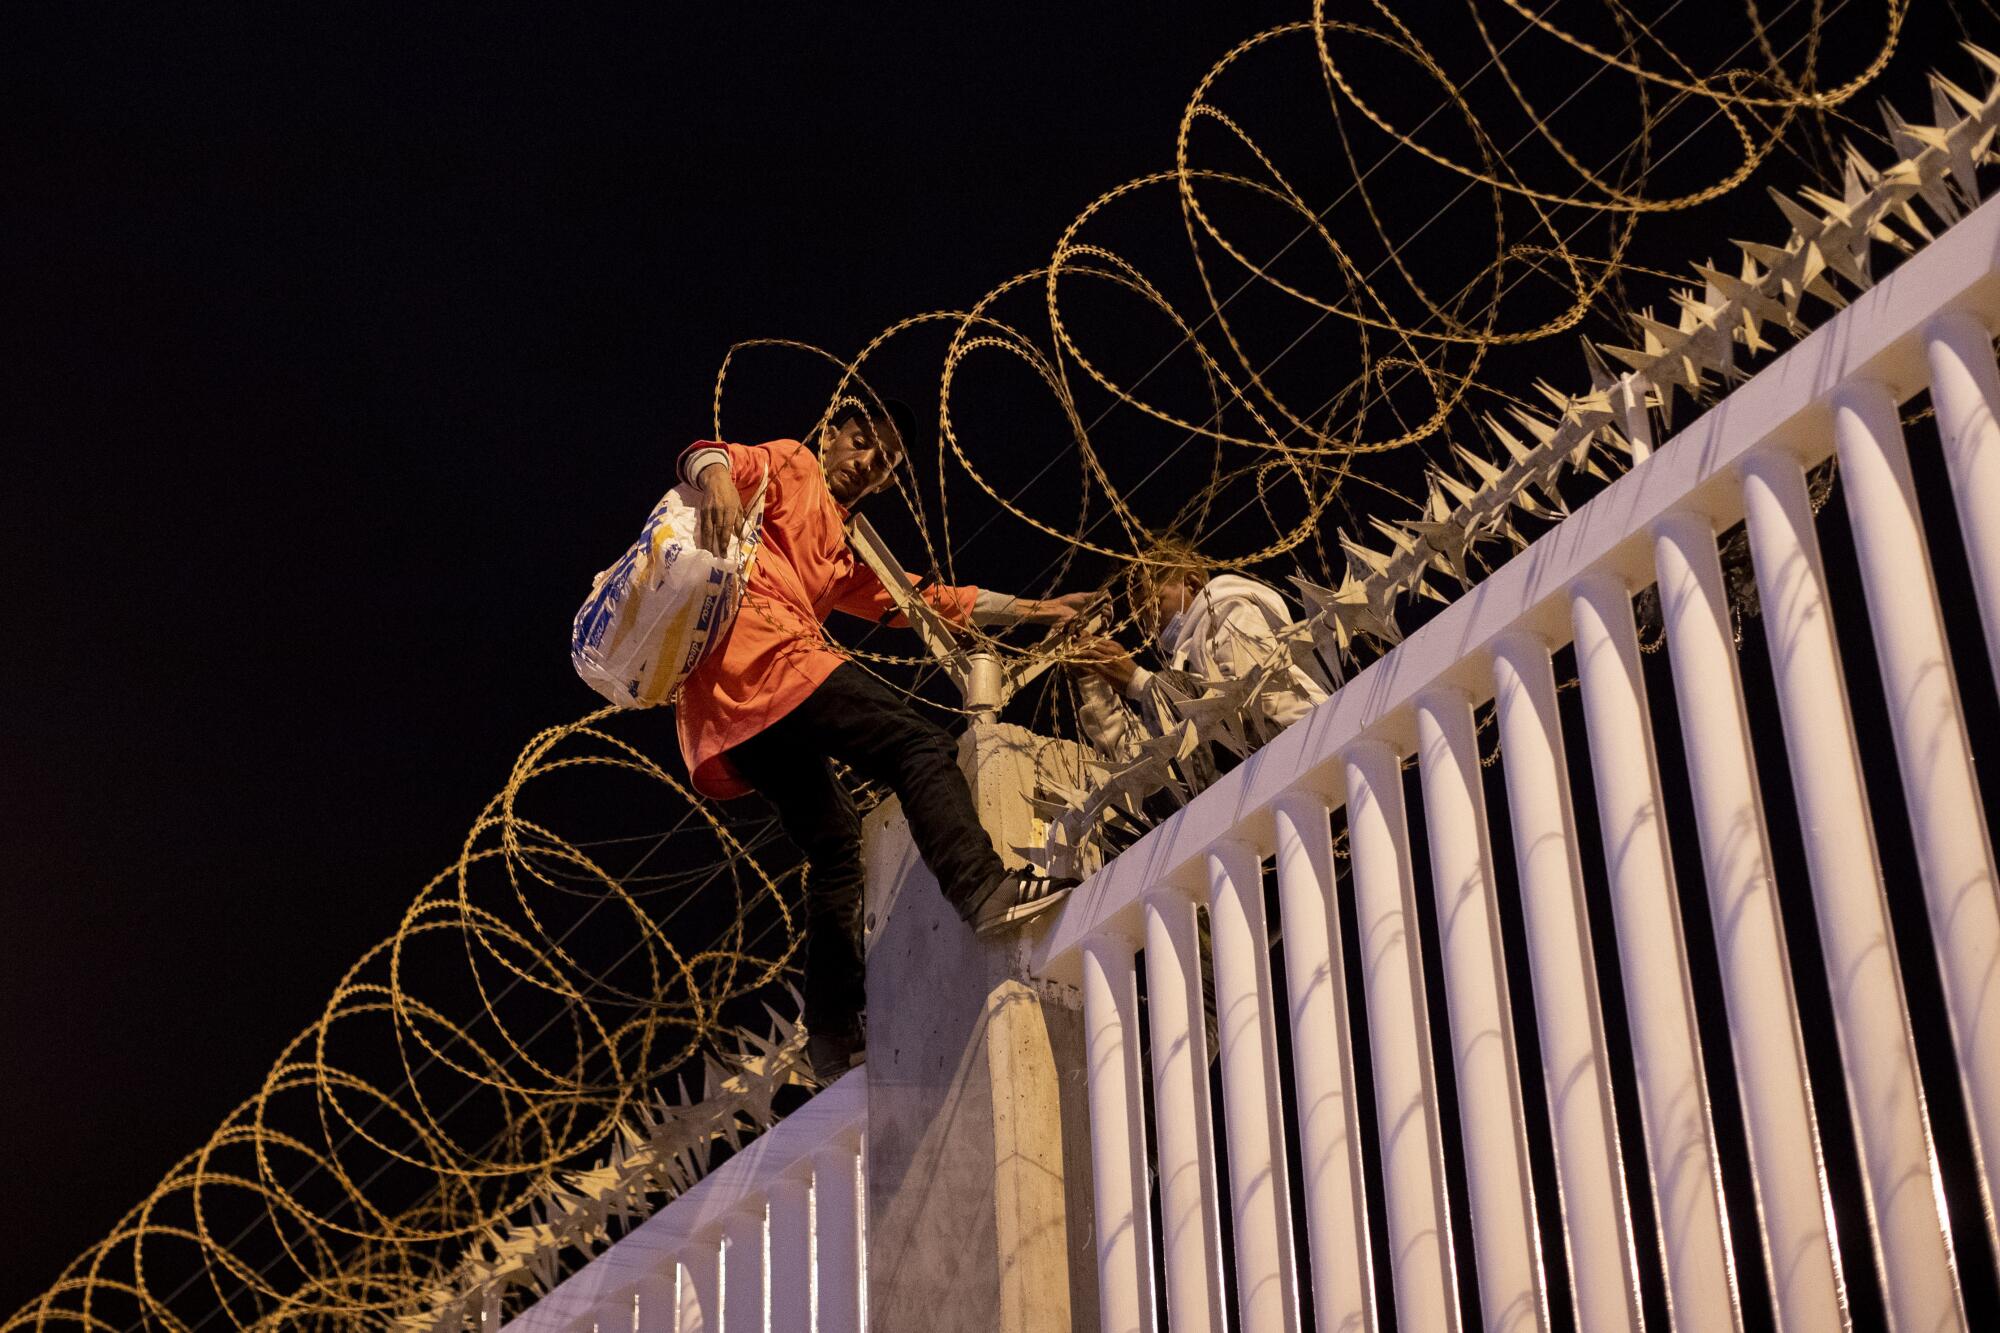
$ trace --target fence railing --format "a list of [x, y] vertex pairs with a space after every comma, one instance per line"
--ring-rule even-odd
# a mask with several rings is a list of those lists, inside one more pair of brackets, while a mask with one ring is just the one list
[[[1083, 990], [1100, 1326], [1111, 1333], [1337, 1330], [1639, 1328], [1650, 1283], [1679, 1329], [1849, 1326], [1858, 1253], [1896, 1329], [1964, 1327], [1966, 1264], [1993, 1273], [2000, 1143], [2000, 907], [1990, 835], [1898, 407], [1928, 388], [1945, 461], [1987, 654], [2000, 674], [2000, 383], [1990, 331], [2000, 320], [2000, 202], [1979, 208], [1087, 881], [1043, 940], [1033, 970]], [[836, 1083], [564, 1282], [511, 1326], [539, 1333], [861, 1329], [866, 1304], [864, 1068]], [[1887, 884], [1877, 833], [1895, 813], [1873, 808], [1834, 615], [1867, 617], [1919, 885]], [[1953, 1069], [1926, 1088], [1906, 985], [1892, 914], [1890, 888], [1924, 902]], [[1746, 526], [1777, 716], [1753, 715], [1746, 700], [1717, 533]], [[1861, 587], [1830, 586], [1805, 473], [1833, 455]], [[1798, 829], [1821, 980], [1791, 958], [1771, 827]], [[1977, 1203], [1953, 1222], [1933, 1131], [1940, 1097], [1960, 1102]], [[1866, 1243], [1841, 1245], [1822, 1139], [1831, 1116], [1852, 1140]], [[1649, 697], [1632, 597], [1655, 584], [1671, 670], [1674, 729]], [[1840, 1088], [1814, 1079], [1800, 987], [1829, 997]], [[1490, 822], [1477, 717], [1491, 704], [1506, 827]], [[1754, 741], [1781, 730], [1788, 802], [1766, 800]], [[1690, 830], [1671, 825], [1659, 754], [1684, 760]], [[1565, 736], [1553, 661], [1572, 652], [1583, 721]], [[1588, 773], [1596, 837], [1583, 835], [1571, 774]], [[1706, 902], [1707, 928], [1690, 934], [1682, 899]], [[1513, 849], [1511, 880], [1493, 858], [1496, 833]], [[1412, 804], [1428, 865], [1413, 862]], [[1677, 883], [1676, 851], [1701, 884]]]
[[[1820, 1136], [1828, 1117], [1849, 1116], [1871, 1259], [1887, 1319], [1900, 1330], [1963, 1327], [1962, 1259], [1991, 1272], [2000, 1129], [2000, 912], [1991, 842], [1897, 405], [1929, 389], [1990, 661], [2000, 671], [2000, 394], [1990, 331], [2000, 320], [2000, 204], [1989, 203], [1960, 222], [1080, 887], [1036, 959], [1039, 972], [1084, 988], [1101, 1328], [1121, 1333], [1204, 1330], [1240, 1330], [1375, 1329], [1392, 1309], [1401, 1330], [1548, 1327], [1554, 1271], [1584, 1330], [1638, 1327], [1643, 1267], [1656, 1265], [1674, 1326], [1711, 1330], [1764, 1322], [1742, 1294], [1753, 1263], [1781, 1328], [1838, 1329], [1853, 1318]], [[1832, 618], [1866, 612], [1921, 886], [1931, 940], [1977, 1183], [1977, 1221], [1951, 1228], [1904, 979], [1892, 919], [1869, 790]], [[1768, 824], [1797, 821], [1844, 1088], [1812, 1081]], [[1747, 528], [1779, 716], [1753, 718], [1746, 706], [1716, 534], [1742, 521]], [[1672, 742], [1684, 757], [1714, 958], [1694, 959], [1682, 916], [1656, 747]], [[1493, 704], [1525, 955], [1509, 963], [1474, 712]], [[1584, 862], [1551, 655], [1573, 644], [1601, 853]], [[1804, 473], [1835, 454], [1861, 589], [1829, 587]], [[1635, 626], [1633, 594], [1657, 583], [1679, 737], [1656, 732]], [[1616, 958], [1639, 1122], [1619, 1124], [1597, 949]], [[1772, 809], [1758, 780], [1753, 729], [1782, 728], [1791, 802]], [[1717, 991], [1733, 1061], [1733, 1096], [1712, 1103], [1703, 1053]], [[1540, 1078], [1555, 1189], [1537, 1195], [1523, 1095]], [[1433, 904], [1420, 911], [1402, 764], [1413, 755]], [[1345, 820], [1359, 984], [1349, 989], [1334, 819]], [[1730, 1180], [1718, 1157], [1717, 1120], [1739, 1106], [1747, 1170]], [[1518, 1051], [1509, 978], [1528, 977], [1538, 1071]], [[1220, 1097], [1211, 1096], [1200, 913], [1207, 919]], [[1760, 1235], [1732, 1237], [1728, 1192], [1748, 1186]], [[1447, 1108], [1428, 1027], [1442, 1014], [1456, 1104]], [[1443, 1003], [1426, 995], [1423, 923], [1435, 919]], [[1376, 1152], [1365, 1151], [1357, 1065], [1372, 1083]], [[1641, 1254], [1632, 1194], [1643, 1188], [1659, 1245]], [[1590, 922], [1590, 886], [1609, 896], [1610, 935]], [[1274, 866], [1277, 922], [1266, 921], [1265, 864]], [[1543, 1252], [1550, 1211], [1561, 1252]]]
[[864, 1070], [845, 1075], [636, 1228], [506, 1326], [522, 1333], [763, 1333], [767, 1329], [857, 1333], [865, 1327], [866, 1250], [863, 1178], [867, 1104]]

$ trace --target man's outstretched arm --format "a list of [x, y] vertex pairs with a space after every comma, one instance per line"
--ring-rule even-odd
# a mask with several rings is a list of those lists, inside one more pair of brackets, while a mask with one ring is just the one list
[[[1092, 602], [1097, 594], [1079, 593], [1046, 599], [1027, 598], [969, 586], [930, 584], [918, 593], [935, 611], [954, 624], [1005, 625], [1024, 623], [1055, 625], [1070, 620]], [[865, 565], [859, 565], [835, 595], [835, 608], [860, 618], [900, 627], [907, 627], [907, 619], [896, 612], [897, 602]], [[911, 587], [918, 587], [922, 581], [911, 575]]]
[[1053, 625], [1063, 624], [1085, 611], [1101, 595], [1091, 592], [1071, 593], [1048, 599], [1032, 599], [981, 588], [977, 593], [970, 615], [970, 623], [981, 626], [1026, 623]]

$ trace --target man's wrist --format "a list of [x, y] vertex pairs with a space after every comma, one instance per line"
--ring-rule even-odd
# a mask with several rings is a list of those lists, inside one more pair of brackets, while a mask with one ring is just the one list
[[706, 489], [712, 489], [721, 483], [732, 480], [726, 460], [718, 459], [704, 465], [697, 476], [697, 484]]
[[1033, 621], [1036, 604], [1032, 599], [1021, 598], [989, 589], [978, 589], [975, 593], [970, 616], [971, 624], [982, 626], [1007, 626]]
[[730, 460], [727, 451], [714, 445], [692, 450], [682, 457], [680, 467], [680, 474], [684, 480], [698, 487], [706, 488], [714, 484], [709, 480], [705, 480], [704, 475], [716, 464], [728, 465]]

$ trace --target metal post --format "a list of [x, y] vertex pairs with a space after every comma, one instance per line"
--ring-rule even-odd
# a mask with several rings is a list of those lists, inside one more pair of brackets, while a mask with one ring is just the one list
[[1100, 1325], [1104, 1333], [1151, 1333], [1155, 1328], [1152, 1239], [1139, 1064], [1138, 1000], [1135, 950], [1130, 941], [1101, 937], [1084, 946], [1083, 989], [1094, 1192], [1094, 1216], [1099, 1279]]
[[1669, 851], [1645, 685], [1629, 589], [1617, 576], [1596, 573], [1573, 588], [1572, 609], [1576, 656], [1641, 1104], [1655, 1214], [1660, 1218], [1670, 1308], [1678, 1328], [1726, 1329], [1743, 1327], [1715, 1145], [1712, 1112], [1699, 1046], [1687, 954]]
[[726, 1246], [723, 1252], [723, 1333], [765, 1333], [765, 1203], [759, 1200], [735, 1213], [725, 1224]]
[[2000, 369], [1996, 369], [1991, 335], [1985, 325], [1966, 312], [1951, 311], [1937, 317], [1926, 330], [1926, 347], [1939, 434], [1978, 601], [1991, 670], [2000, 685]]
[[1354, 1091], [1350, 1020], [1339, 918], [1335, 908], [1335, 869], [1327, 803], [1315, 793], [1294, 790], [1274, 802], [1275, 859], [1282, 924], [1314, 1311], [1317, 1328], [1371, 1332], [1380, 1326], [1373, 1285], [1370, 1238], [1364, 1206], [1361, 1144]]
[[1647, 406], [1645, 382], [1635, 372], [1624, 376], [1619, 380], [1614, 402], [1620, 417], [1620, 421], [1631, 447], [1632, 458], [1635, 465], [1651, 456], [1654, 451], [1653, 435]]
[[1298, 1284], [1292, 1239], [1289, 1180], [1285, 1153], [1270, 971], [1260, 863], [1255, 849], [1243, 842], [1226, 842], [1209, 854], [1210, 913], [1226, 1135], [1228, 1141], [1236, 1277], [1242, 1327], [1291, 1333], [1299, 1328]]
[[694, 1245], [680, 1256], [678, 1326], [677, 1333], [722, 1333], [720, 1288], [722, 1236], [719, 1230], [712, 1229], [695, 1239]]
[[1514, 843], [1563, 1217], [1573, 1283], [1577, 1327], [1593, 1330], [1638, 1329], [1642, 1324], [1635, 1250], [1607, 1057], [1554, 677], [1546, 640], [1518, 631], [1503, 638], [1495, 647], [1496, 714]]
[[1168, 888], [1144, 903], [1146, 939], [1145, 957], [1162, 1221], [1161, 1245], [1165, 1266], [1169, 1327], [1180, 1333], [1223, 1333], [1220, 1234], [1212, 1120], [1208, 1087], [1208, 1057], [1195, 904]]
[[1844, 1326], [1846, 1311], [1816, 1124], [1740, 684], [1726, 596], [1711, 523], [1704, 515], [1683, 511], [1661, 518], [1655, 528], [1655, 554], [1689, 774], [1756, 1188], [1768, 1242], [1773, 1296], [1779, 1327], [1804, 1333]]
[[1420, 957], [1400, 763], [1396, 753], [1379, 741], [1361, 740], [1344, 754], [1352, 867], [1376, 1095], [1398, 1327], [1405, 1330], [1458, 1332], [1461, 1320]]
[[999, 657], [987, 652], [976, 652], [967, 655], [968, 668], [964, 694], [965, 705], [976, 721], [990, 723], [997, 721], [999, 712], [1005, 701], [1005, 681]]
[[1454, 1063], [1461, 1105], [1475, 1109], [1461, 1116], [1477, 1270], [1487, 1329], [1547, 1328], [1548, 1315], [1518, 1076], [1518, 1058], [1509, 1008], [1476, 739], [1469, 696], [1453, 686], [1424, 691], [1416, 700], [1420, 771]]
[[1823, 949], [1862, 1165], [1870, 1224], [1875, 1233], [1887, 1300], [1896, 1327], [1933, 1329], [1962, 1324], [1950, 1241], [1889, 914], [1803, 472], [1793, 456], [1776, 447], [1744, 460], [1743, 491], [1767, 638]]
[[1895, 402], [1881, 385], [1851, 381], [1834, 396], [1834, 433], [1873, 638], [1892, 725], [1908, 815], [1979, 1149], [1990, 1241], [1994, 1202], [2000, 1191], [2000, 999], [1992, 976], [2000, 948], [2000, 907], [1992, 847], [1975, 773]]
[[817, 1333], [861, 1333], [865, 1323], [863, 1239], [858, 1179], [863, 1153], [862, 1136], [844, 1136], [822, 1148], [813, 1158], [813, 1219]]
[[810, 1170], [801, 1166], [776, 1179], [769, 1189], [768, 1276], [769, 1321], [773, 1333], [788, 1329], [812, 1329], [812, 1227]]

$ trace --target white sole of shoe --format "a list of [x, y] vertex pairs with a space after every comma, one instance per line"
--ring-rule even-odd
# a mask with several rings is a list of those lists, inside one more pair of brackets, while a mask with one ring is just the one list
[[1062, 903], [1071, 892], [1071, 888], [1065, 887], [1024, 903], [1018, 903], [998, 916], [981, 923], [975, 927], [976, 934], [982, 937], [990, 936], [1041, 914]]

